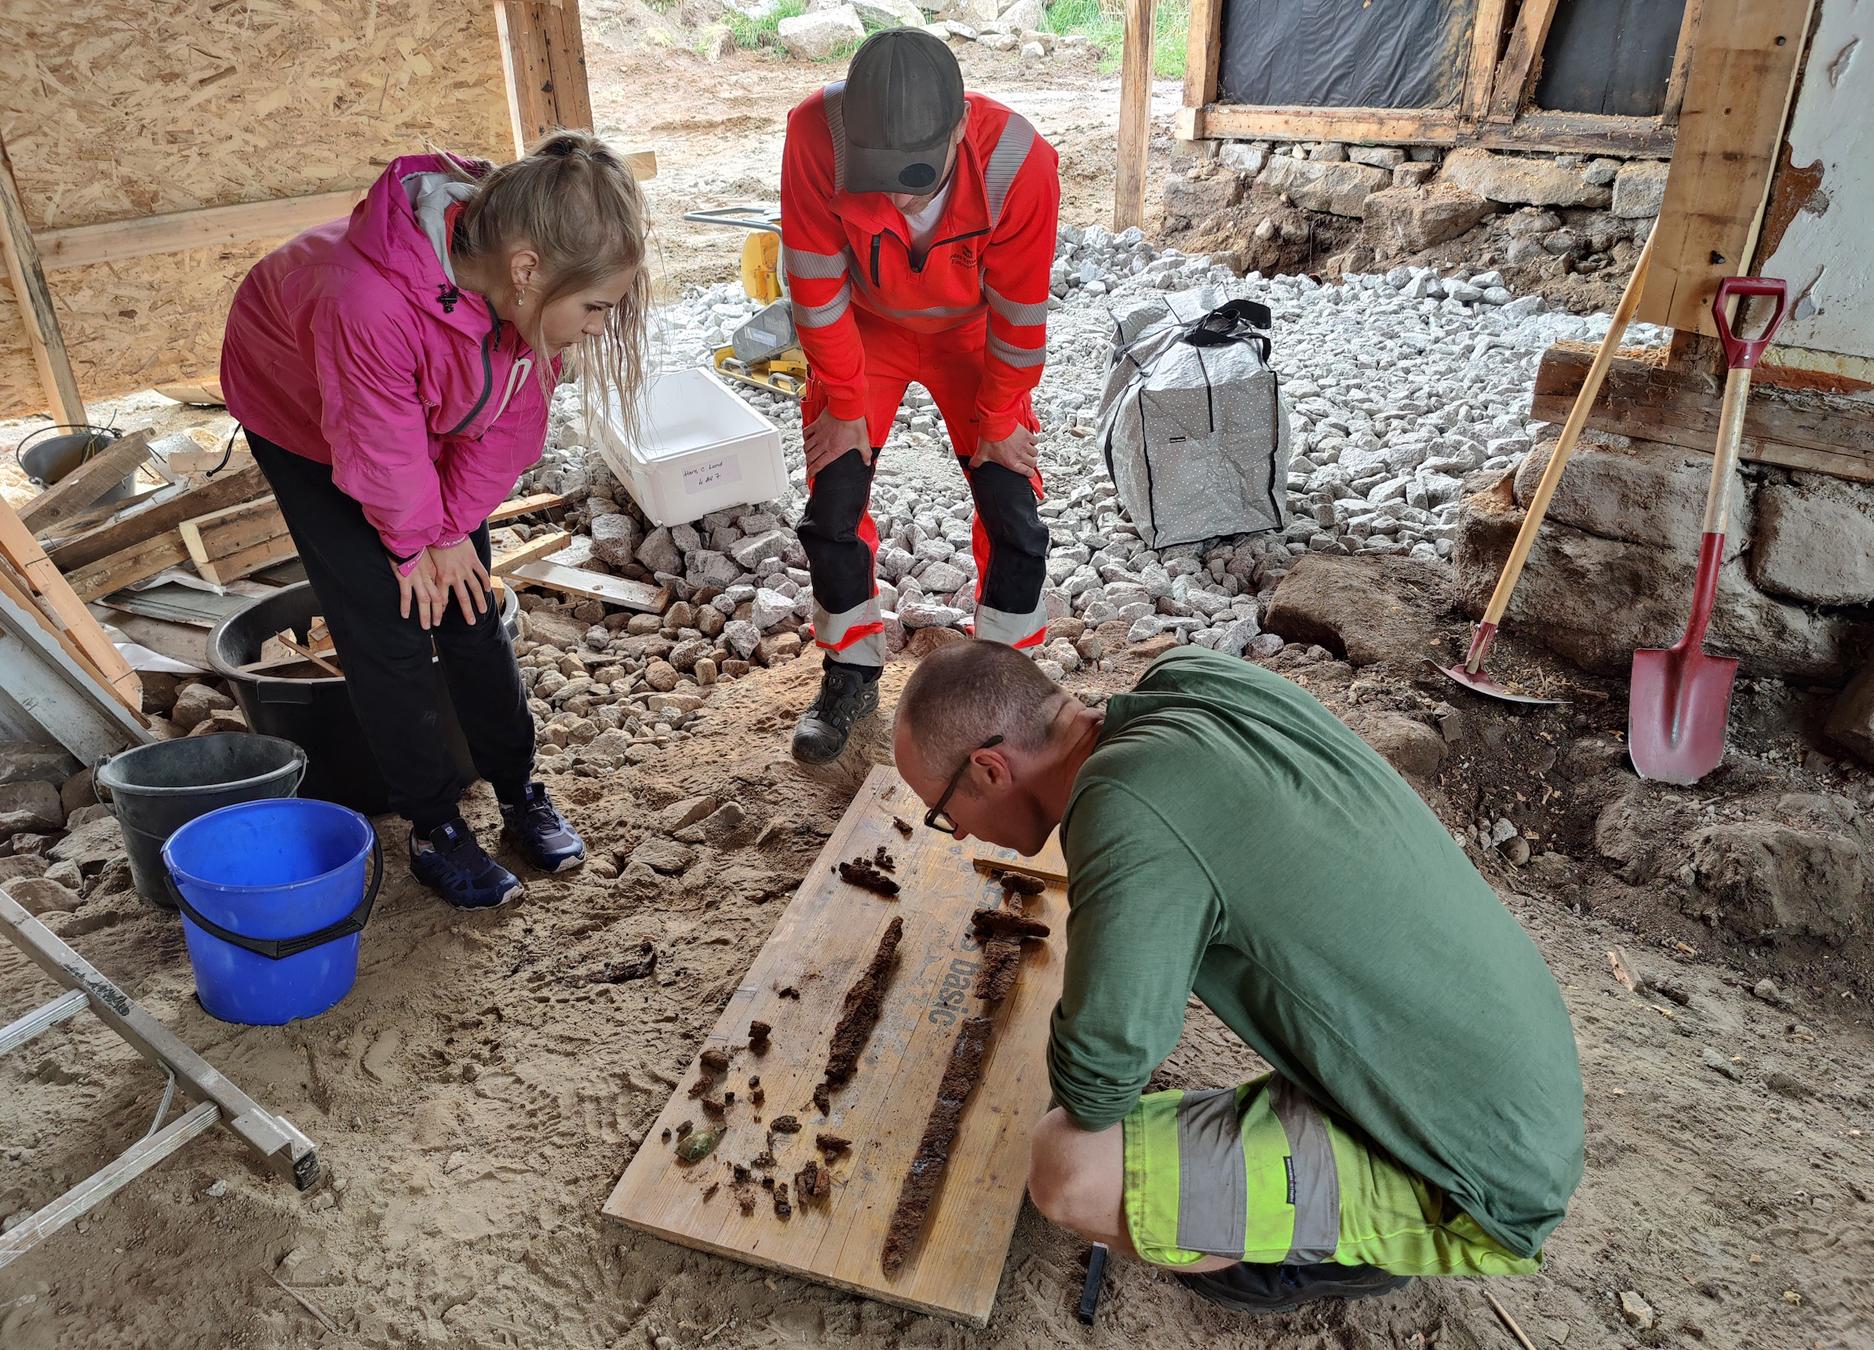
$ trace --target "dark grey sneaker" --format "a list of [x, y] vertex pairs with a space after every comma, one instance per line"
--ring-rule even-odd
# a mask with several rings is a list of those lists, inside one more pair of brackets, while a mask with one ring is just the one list
[[1405, 1288], [1412, 1280], [1375, 1267], [1329, 1263], [1302, 1265], [1279, 1265], [1244, 1263], [1217, 1271], [1193, 1274], [1175, 1273], [1175, 1278], [1200, 1297], [1237, 1312], [1260, 1314], [1285, 1312], [1314, 1301], [1329, 1299], [1350, 1300], [1387, 1294]]
[[586, 860], [586, 851], [582, 840], [570, 824], [554, 806], [544, 785], [534, 781], [528, 785], [521, 801], [513, 806], [502, 804], [501, 809], [505, 832], [513, 837], [531, 864], [544, 871], [558, 873], [578, 867]]
[[484, 852], [467, 824], [459, 816], [419, 839], [413, 828], [410, 839], [410, 867], [417, 878], [458, 909], [497, 908], [519, 898], [523, 891], [521, 881]]
[[792, 738], [792, 755], [804, 763], [823, 763], [833, 760], [843, 751], [855, 722], [878, 708], [878, 681], [866, 679], [864, 669], [830, 662], [825, 666], [820, 693], [798, 721]]

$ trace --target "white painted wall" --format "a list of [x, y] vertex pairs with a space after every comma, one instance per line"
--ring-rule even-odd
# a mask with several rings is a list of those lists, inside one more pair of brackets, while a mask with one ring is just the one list
[[1821, 165], [1823, 174], [1818, 196], [1827, 196], [1825, 211], [1799, 210], [1771, 256], [1757, 261], [1756, 274], [1788, 279], [1793, 301], [1776, 344], [1874, 358], [1874, 0], [1822, 0], [1819, 26], [1806, 61], [1787, 138], [1793, 166]]

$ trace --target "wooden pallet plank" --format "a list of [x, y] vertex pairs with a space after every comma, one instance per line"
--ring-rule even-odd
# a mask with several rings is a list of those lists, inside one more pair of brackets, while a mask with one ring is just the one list
[[[700, 1048], [733, 1051], [724, 1085], [737, 1091], [727, 1134], [710, 1158], [688, 1169], [675, 1162], [660, 1132], [690, 1118], [699, 1128], [708, 1122], [688, 1089], [698, 1074], [694, 1061], [602, 1210], [614, 1219], [681, 1244], [981, 1326], [987, 1323], [1024, 1193], [1030, 1132], [1045, 1110], [1048, 1096], [1043, 1049], [1063, 973], [1065, 894], [1057, 885], [1034, 899], [1029, 913], [1056, 928], [1046, 942], [1030, 943], [1015, 994], [999, 1007], [983, 1078], [967, 1110], [920, 1248], [895, 1279], [882, 1274], [881, 1249], [903, 1176], [918, 1145], [951, 1045], [964, 1018], [984, 1011], [969, 990], [981, 962], [969, 915], [1000, 894], [971, 864], [981, 849], [914, 824], [923, 807], [892, 769], [874, 769]], [[833, 1193], [824, 1206], [796, 1206], [792, 1219], [779, 1221], [762, 1191], [754, 1213], [743, 1217], [726, 1180], [732, 1164], [746, 1161], [766, 1145], [765, 1124], [783, 1113], [799, 1117], [801, 1133], [775, 1136], [776, 1179], [789, 1181], [806, 1160], [819, 1158], [813, 1135], [822, 1128], [852, 1140], [853, 1152], [833, 1161]], [[870, 958], [884, 929], [894, 916], [905, 920], [899, 960], [855, 1077], [833, 1094], [831, 1115], [823, 1121], [811, 1103], [846, 988]], [[883, 845], [896, 857], [906, 890], [895, 903], [840, 882], [835, 865]], [[761, 1057], [744, 1050], [751, 1017], [772, 1025], [772, 1048]], [[755, 1125], [746, 1095], [749, 1073], [762, 1076], [764, 1123]], [[893, 815], [915, 825], [908, 839], [895, 830]], [[702, 1191], [719, 1179], [723, 1188], [706, 1201]], [[780, 988], [798, 989], [798, 999], [781, 998]]]
[[66, 633], [94, 668], [100, 672], [106, 685], [126, 707], [140, 714], [142, 693], [141, 681], [65, 579], [12, 508], [0, 500], [0, 551], [62, 624]]
[[644, 612], [661, 613], [670, 606], [671, 598], [668, 589], [639, 582], [541, 560], [520, 564], [503, 574], [513, 586], [539, 586]]
[[278, 562], [296, 555], [296, 547], [290, 535], [283, 531], [278, 535], [265, 539], [209, 562], [196, 562], [195, 567], [198, 574], [213, 584], [223, 586]]
[[87, 508], [149, 459], [149, 432], [137, 431], [117, 439], [25, 504], [17, 511], [21, 519], [34, 533], [43, 532]]
[[1709, 308], [1721, 278], [1745, 271], [1752, 257], [1815, 0], [1703, 0], [1686, 72], [1671, 168], [1655, 230], [1661, 232], [1636, 318], [1682, 330], [1715, 333]]
[[[1830, 474], [1854, 481], [1874, 482], [1874, 403], [1824, 394], [1787, 392], [1774, 387], [1774, 351], [1755, 385], [1746, 411], [1740, 454], [1744, 460]], [[1599, 430], [1709, 453], [1715, 444], [1720, 412], [1721, 381], [1712, 373], [1655, 359], [1621, 356], [1613, 362], [1586, 425]], [[1564, 420], [1592, 360], [1592, 349], [1575, 344], [1556, 344], [1545, 353], [1537, 373], [1530, 415], [1557, 423]]]
[[258, 465], [251, 463], [232, 467], [198, 487], [157, 502], [56, 545], [48, 553], [55, 565], [68, 573], [174, 530], [184, 521], [267, 495], [270, 489]]
[[268, 496], [183, 521], [178, 528], [192, 560], [200, 567], [276, 538], [287, 531], [286, 523], [274, 497]]
[[487, 518], [487, 523], [491, 525], [499, 524], [521, 516], [543, 512], [568, 505], [570, 500], [567, 495], [558, 493], [539, 493], [509, 500], [496, 507]]

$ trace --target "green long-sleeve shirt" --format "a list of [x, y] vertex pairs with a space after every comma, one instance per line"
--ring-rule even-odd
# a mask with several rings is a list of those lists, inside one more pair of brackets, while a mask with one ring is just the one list
[[1583, 1169], [1583, 1098], [1573, 1032], [1556, 984], [1534, 944], [1418, 796], [1385, 761], [1301, 688], [1253, 664], [1187, 646], [1156, 659], [1132, 692], [1111, 698], [1099, 741], [1077, 777], [1061, 828], [1070, 892], [1064, 991], [1053, 1017], [1048, 1055], [1054, 1097], [1083, 1128], [1101, 1129], [1123, 1119], [1181, 1035], [1188, 996], [1193, 993], [1273, 1067], [1451, 1197], [1509, 1249], [1530, 1256], [1559, 1222]]

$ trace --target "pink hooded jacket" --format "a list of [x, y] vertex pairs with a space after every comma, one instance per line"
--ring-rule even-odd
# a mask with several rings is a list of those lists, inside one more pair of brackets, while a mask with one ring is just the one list
[[497, 319], [482, 296], [456, 288], [445, 245], [467, 187], [450, 179], [441, 157], [423, 154], [394, 160], [349, 217], [305, 232], [256, 263], [237, 291], [227, 324], [220, 369], [226, 405], [240, 423], [283, 448], [332, 466], [335, 485], [355, 499], [405, 572], [425, 546], [456, 543], [479, 526], [541, 454], [547, 427], [547, 405], [531, 351], [513, 326]]

